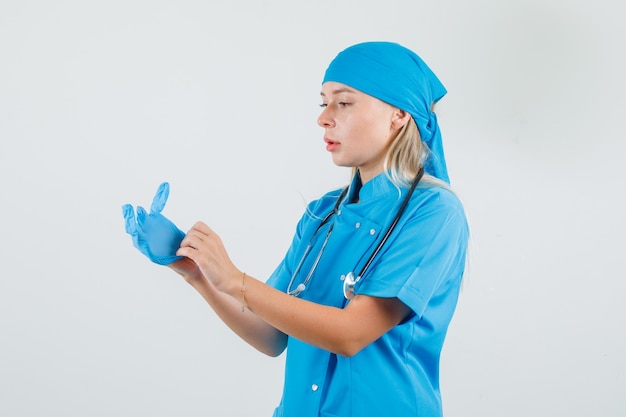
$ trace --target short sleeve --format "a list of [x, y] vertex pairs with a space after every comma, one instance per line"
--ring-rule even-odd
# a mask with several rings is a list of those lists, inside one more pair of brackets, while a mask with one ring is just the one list
[[423, 314], [431, 299], [438, 289], [451, 280], [460, 280], [464, 272], [467, 243], [469, 232], [463, 208], [457, 198], [450, 191], [443, 191], [429, 194], [422, 201], [418, 202], [406, 216], [401, 228], [394, 232], [395, 237], [390, 242], [361, 281], [355, 293], [387, 298], [396, 297], [412, 309], [418, 319]]

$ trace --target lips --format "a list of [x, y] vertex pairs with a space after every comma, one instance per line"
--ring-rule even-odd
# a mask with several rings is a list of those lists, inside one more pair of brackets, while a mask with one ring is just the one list
[[333, 140], [328, 138], [324, 138], [324, 140], [326, 144], [326, 150], [330, 152], [331, 152], [338, 148], [340, 144], [339, 142]]

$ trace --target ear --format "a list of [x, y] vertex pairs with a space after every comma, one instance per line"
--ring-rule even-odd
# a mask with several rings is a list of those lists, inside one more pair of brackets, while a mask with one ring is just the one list
[[402, 128], [408, 122], [411, 117], [409, 113], [403, 110], [399, 109], [395, 109], [392, 116], [392, 123], [391, 125], [392, 129], [396, 129], [398, 130]]

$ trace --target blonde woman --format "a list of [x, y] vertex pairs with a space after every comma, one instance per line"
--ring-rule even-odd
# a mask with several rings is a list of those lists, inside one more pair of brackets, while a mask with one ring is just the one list
[[298, 417], [321, 416], [442, 416], [442, 407], [439, 386], [439, 357], [447, 330], [455, 309], [464, 270], [469, 230], [461, 202], [451, 192], [434, 104], [447, 92], [435, 75], [413, 51], [393, 42], [367, 42], [351, 46], [337, 55], [327, 68], [321, 89], [322, 110], [318, 120], [326, 147], [336, 165], [354, 168], [352, 181], [345, 189], [332, 191], [310, 204], [297, 225], [294, 239], [283, 260], [267, 280], [256, 279], [234, 265], [218, 235], [206, 224], [198, 221], [185, 235], [159, 213], [167, 200], [167, 183], [159, 189], [150, 214], [126, 204], [124, 210], [127, 231], [133, 236], [134, 245], [155, 262], [168, 265], [194, 287], [218, 315], [241, 338], [267, 355], [277, 356], [286, 350], [286, 366], [283, 396], [273, 416]]

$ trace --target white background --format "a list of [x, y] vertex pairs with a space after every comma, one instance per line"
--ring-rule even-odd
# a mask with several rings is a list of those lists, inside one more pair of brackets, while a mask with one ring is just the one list
[[266, 278], [283, 256], [306, 202], [348, 181], [349, 171], [333, 166], [316, 123], [322, 73], [336, 53], [355, 42], [378, 40], [398, 41], [419, 53], [440, 77], [450, 92], [437, 107], [453, 186], [464, 202], [472, 227], [470, 266], [443, 353], [441, 382], [446, 417], [623, 416], [626, 412], [624, 236], [626, 232], [624, 193], [626, 33], [618, 0], [353, 1], [321, 0], [306, 3], [285, 0], [243, 1], [0, 1], [0, 262], [0, 416], [270, 416], [280, 397], [284, 357], [266, 358], [239, 340], [217, 319], [198, 294], [173, 272], [152, 264], [134, 249], [123, 229], [122, 203], [149, 205], [157, 186], [166, 179], [172, 186], [165, 214], [185, 230], [201, 218], [221, 234], [236, 264], [253, 276]]

